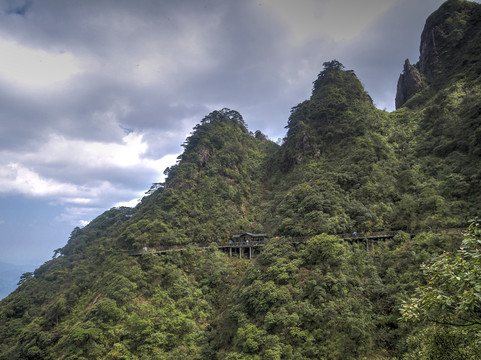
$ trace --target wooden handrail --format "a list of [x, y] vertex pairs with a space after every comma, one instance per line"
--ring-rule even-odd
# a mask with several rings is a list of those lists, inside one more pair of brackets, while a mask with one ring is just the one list
[[[189, 243], [191, 244], [166, 246], [154, 248], [145, 248], [140, 251], [132, 250], [126, 250], [125, 252], [130, 255], [136, 255], [138, 256], [147, 253], [163, 253], [175, 251], [182, 251], [187, 249], [187, 246], [192, 246], [196, 248], [205, 248], [211, 246], [213, 243], [203, 243], [199, 244], [195, 243]], [[336, 234], [335, 236], [345, 240], [371, 240], [387, 238], [392, 238], [403, 230], [397, 230], [395, 231], [365, 232], [346, 234]], [[262, 241], [235, 242], [231, 241], [226, 244], [218, 245], [217, 248], [225, 248], [242, 247], [244, 248], [262, 246], [269, 241], [261, 240]], [[414, 236], [426, 231], [439, 233], [443, 232], [449, 235], [461, 234], [466, 230], [463, 228], [448, 228], [450, 229], [427, 230], [418, 230], [407, 232], [406, 233], [412, 236]], [[295, 237], [288, 238], [288, 241], [294, 243], [300, 243], [305, 242], [318, 235], [311, 236]]]

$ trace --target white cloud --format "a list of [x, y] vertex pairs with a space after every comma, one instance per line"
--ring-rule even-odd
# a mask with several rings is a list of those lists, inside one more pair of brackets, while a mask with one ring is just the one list
[[[47, 143], [27, 154], [22, 153], [0, 152], [3, 158], [14, 159], [8, 163], [0, 164], [0, 192], [24, 194], [29, 196], [55, 198], [67, 203], [78, 204], [88, 204], [94, 198], [106, 193], [120, 192], [118, 188], [112, 184], [117, 176], [134, 177], [138, 174], [152, 173], [152, 181], [162, 181], [162, 173], [165, 168], [174, 164], [178, 154], [169, 154], [159, 159], [153, 159], [146, 156], [148, 145], [143, 139], [143, 135], [132, 133], [124, 136], [121, 143], [112, 143], [90, 142], [79, 139], [69, 139], [60, 135], [51, 135]], [[99, 178], [79, 179], [78, 173], [98, 174]], [[50, 171], [63, 176], [50, 177], [41, 172]], [[122, 192], [130, 191], [124, 188]]]
[[88, 204], [92, 202], [92, 199], [83, 197], [84, 198], [81, 197], [77, 198], [64, 198], [62, 202], [66, 203], [82, 205], [83, 204]]
[[[170, 154], [163, 157], [157, 161], [156, 167], [160, 169], [165, 169], [175, 164], [177, 160], [178, 154]], [[133, 200], [119, 202], [114, 205], [114, 207], [135, 207], [140, 201], [143, 196], [145, 196], [145, 192], [143, 191], [138, 193], [136, 198], [132, 199]], [[161, 182], [165, 181], [165, 175], [163, 173], [159, 173], [159, 177], [157, 178], [155, 182]]]
[[23, 194], [36, 197], [54, 196], [67, 194], [70, 195], [75, 195], [81, 192], [80, 188], [71, 184], [61, 183], [52, 179], [42, 177], [38, 174], [30, 169], [27, 168], [18, 163], [10, 163], [5, 165], [0, 166], [0, 192], [7, 193], [14, 193]]
[[134, 207], [141, 201], [139, 200], [141, 199], [137, 198], [129, 201], [119, 202], [118, 203], [113, 206], [115, 207]]
[[[56, 219], [77, 226], [93, 218], [103, 211], [113, 206], [135, 206], [149, 188], [152, 182], [159, 182], [164, 180], [163, 170], [176, 162], [178, 154], [168, 154], [159, 159], [153, 159], [146, 156], [148, 145], [143, 139], [143, 135], [132, 132], [123, 137], [120, 143], [89, 142], [81, 139], [71, 139], [58, 135], [52, 135], [46, 144], [28, 154], [0, 152], [2, 158], [15, 158], [15, 162], [0, 165], [0, 193], [9, 194], [20, 194], [29, 197], [43, 198], [54, 204], [65, 205], [64, 213]], [[52, 173], [61, 175], [48, 176], [41, 172]], [[141, 177], [137, 181], [131, 182], [137, 177]]]
[[[120, 142], [110, 142], [90, 141], [82, 139], [72, 139], [63, 135], [55, 134], [51, 134], [45, 143], [27, 153], [16, 153], [4, 152], [3, 157], [13, 159], [17, 162], [32, 167], [39, 167], [43, 166], [47, 167], [56, 168], [62, 167], [66, 170], [77, 172], [88, 172], [94, 169], [106, 170], [116, 168], [116, 169], [143, 168], [158, 172], [163, 172], [163, 167], [166, 162], [170, 163], [175, 155], [168, 155], [160, 160], [148, 158], [146, 154], [149, 148], [148, 143], [144, 141], [144, 135], [131, 132], [123, 137]], [[27, 175], [23, 171], [20, 175]], [[19, 164], [17, 168], [23, 168]]]
[[83, 227], [89, 224], [90, 221], [82, 220], [79, 221], [79, 226], [82, 227]]
[[105, 211], [105, 208], [95, 207], [83, 207], [69, 206], [64, 208], [64, 212], [60, 215], [55, 218], [56, 222], [68, 223], [74, 226], [78, 226], [82, 227], [87, 225], [90, 221], [84, 219], [92, 219], [96, 216]]
[[142, 141], [143, 136], [133, 133], [131, 133], [123, 137], [122, 143], [113, 143], [91, 142], [80, 139], [67, 139], [66, 137], [56, 134], [51, 136], [48, 143], [40, 149], [39, 155], [46, 155], [51, 163], [60, 162], [71, 162], [81, 166], [90, 167], [119, 167], [126, 168], [141, 163], [150, 161], [142, 158], [147, 149], [147, 144]]
[[12, 84], [27, 89], [51, 88], [67, 80], [71, 77], [78, 74], [82, 71], [79, 61], [72, 54], [67, 52], [59, 53], [48, 52], [44, 50], [32, 49], [12, 41], [0, 39], [0, 52], [2, 59], [0, 62], [0, 77]]

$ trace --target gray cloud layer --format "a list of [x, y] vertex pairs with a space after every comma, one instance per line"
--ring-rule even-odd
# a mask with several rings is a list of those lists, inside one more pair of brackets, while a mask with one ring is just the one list
[[[355, 71], [379, 107], [392, 109], [397, 78], [405, 58], [416, 61], [420, 34], [426, 17], [441, 4], [442, 0], [372, 0], [360, 1], [306, 0], [292, 2], [288, 0], [226, 1], [215, 0], [137, 1], [124, 0], [56, 1], [0, 1], [0, 42], [4, 49], [17, 48], [59, 59], [58, 71], [52, 71], [52, 78], [65, 71], [65, 78], [51, 84], [45, 79], [34, 86], [34, 73], [31, 86], [18, 77], [8, 78], [14, 69], [0, 72], [0, 184], [7, 192], [54, 199], [68, 207], [66, 218], [78, 220], [87, 215], [82, 209], [109, 207], [118, 201], [134, 198], [152, 182], [157, 181], [162, 170], [174, 157], [158, 162], [166, 154], [177, 154], [186, 135], [201, 118], [211, 111], [225, 106], [241, 111], [251, 130], [260, 129], [274, 139], [283, 136], [290, 108], [309, 96], [312, 84], [324, 62], [336, 58]], [[25, 60], [29, 69], [42, 69], [41, 59], [35, 62], [36, 55]], [[26, 183], [34, 188], [25, 190]]]

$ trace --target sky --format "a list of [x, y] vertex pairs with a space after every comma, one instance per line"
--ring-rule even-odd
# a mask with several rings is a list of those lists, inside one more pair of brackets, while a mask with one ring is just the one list
[[355, 72], [378, 108], [393, 111], [397, 80], [407, 57], [413, 64], [418, 61], [420, 36], [427, 16], [442, 4], [441, 0], [64, 0], [0, 0], [0, 262], [37, 266], [51, 258], [55, 249], [64, 246], [74, 226], [83, 226], [104, 211], [116, 206], [135, 205], [153, 183], [163, 181], [163, 170], [174, 163], [182, 149], [181, 145], [197, 123], [210, 112], [226, 107], [239, 111], [252, 131], [260, 130], [273, 140], [284, 137], [290, 109], [311, 95], [312, 85], [324, 62], [336, 59]]

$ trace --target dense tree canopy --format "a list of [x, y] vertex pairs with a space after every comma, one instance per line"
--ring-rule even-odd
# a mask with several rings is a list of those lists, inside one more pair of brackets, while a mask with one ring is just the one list
[[[202, 119], [186, 140], [177, 164], [165, 170], [166, 183], [155, 183], [136, 208], [111, 208], [83, 228], [74, 229], [65, 246], [54, 251], [54, 257], [32, 273], [23, 273], [17, 290], [0, 302], [0, 359], [257, 359], [477, 359], [481, 357], [480, 223], [472, 223], [465, 238], [448, 228], [466, 228], [472, 218], [481, 215], [481, 90], [479, 66], [479, 4], [450, 0], [426, 22], [439, 43], [438, 52], [430, 52], [429, 41], [418, 66], [428, 84], [392, 114], [376, 108], [353, 71], [346, 71], [338, 60], [327, 62], [315, 81], [311, 97], [293, 108], [287, 124], [287, 133], [282, 145], [275, 144], [259, 131], [250, 132], [238, 111], [227, 109], [215, 110]], [[261, 254], [250, 260], [231, 257], [217, 249], [219, 243], [226, 244], [232, 235], [247, 232], [269, 234]], [[373, 242], [361, 236], [343, 240], [338, 234], [399, 230], [394, 237]], [[173, 250], [160, 256], [153, 249]], [[422, 68], [432, 62], [431, 72]]]

